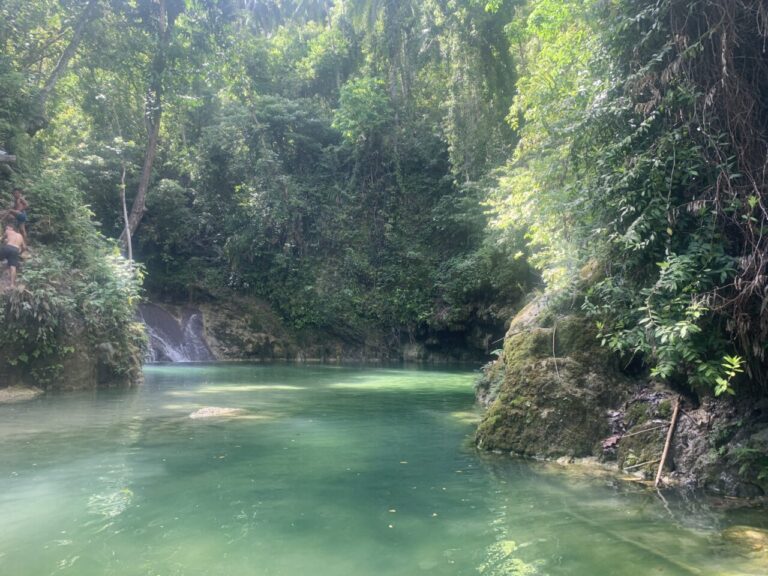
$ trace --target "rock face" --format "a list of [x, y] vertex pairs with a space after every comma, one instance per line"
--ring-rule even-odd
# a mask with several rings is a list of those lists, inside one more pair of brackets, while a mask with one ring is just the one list
[[192, 358], [184, 353], [186, 343], [185, 328], [195, 319], [194, 334], [201, 340], [197, 348], [204, 347], [214, 360], [289, 361], [353, 362], [405, 361], [439, 363], [467, 359], [453, 350], [445, 352], [432, 349], [426, 343], [403, 341], [375, 330], [347, 330], [295, 329], [286, 325], [268, 304], [257, 299], [231, 295], [218, 297], [215, 301], [201, 302], [194, 305], [156, 302], [142, 305], [145, 319], [150, 326], [150, 341], [157, 346], [149, 361], [205, 360], [205, 358]]
[[375, 336], [359, 334], [344, 336], [321, 331], [291, 330], [267, 303], [243, 297], [232, 297], [212, 303], [203, 303], [199, 305], [203, 320], [205, 339], [214, 355], [218, 360], [247, 360], [270, 361], [278, 360], [301, 361], [361, 361], [393, 358], [396, 352]]
[[765, 401], [754, 402], [738, 397], [734, 398], [706, 398], [697, 406], [691, 406], [687, 409], [676, 430], [672, 450], [673, 477], [686, 484], [705, 488], [728, 495], [754, 497], [768, 494], [768, 408]]
[[521, 455], [550, 457], [591, 455], [597, 452], [601, 442], [611, 433], [610, 410], [629, 396], [633, 383], [618, 373], [606, 353], [598, 347], [594, 329], [586, 319], [576, 315], [556, 317], [544, 314], [545, 306], [536, 301], [527, 307], [513, 320], [505, 340], [503, 356], [486, 371], [496, 375], [486, 379], [480, 397], [491, 404], [477, 431], [476, 440], [479, 447], [491, 450], [510, 451]]
[[476, 444], [484, 449], [548, 458], [594, 456], [603, 461], [615, 461], [621, 469], [646, 478], [654, 477], [661, 457], [675, 402], [680, 398], [681, 408], [665, 469], [665, 480], [727, 495], [753, 497], [768, 494], [768, 401], [754, 402], [745, 396], [736, 398], [686, 397], [663, 385], [622, 374], [609, 352], [599, 346], [594, 328], [585, 318], [540, 299], [528, 305], [512, 321], [505, 340], [503, 355], [485, 368], [477, 387], [478, 400], [489, 408], [476, 432]]
[[357, 353], [356, 345], [327, 335], [320, 337], [300, 334], [289, 330], [269, 306], [257, 300], [238, 296], [232, 296], [212, 302], [203, 302], [195, 305], [153, 302], [141, 305], [140, 311], [150, 338], [149, 362], [164, 361], [252, 360], [259, 361], [292, 360], [340, 360]]
[[[18, 361], [20, 352], [8, 349], [0, 351], [0, 389], [16, 386], [22, 387], [66, 390], [89, 389], [99, 387], [129, 387], [140, 384], [143, 379], [141, 370], [142, 360], [142, 351], [140, 347], [131, 345], [128, 350], [117, 350], [114, 342], [93, 342], [83, 325], [72, 325], [67, 335], [66, 350], [62, 356], [55, 358], [32, 358], [23, 363]], [[135, 329], [141, 330], [138, 324]]]

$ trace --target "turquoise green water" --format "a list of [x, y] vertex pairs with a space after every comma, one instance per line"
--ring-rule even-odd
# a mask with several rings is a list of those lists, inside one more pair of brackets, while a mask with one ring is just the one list
[[[134, 392], [66, 393], [23, 404], [0, 407], [0, 575], [42, 576], [51, 574], [137, 576], [317, 575], [354, 576], [463, 575], [610, 575], [767, 574], [766, 564], [739, 554], [721, 541], [718, 531], [729, 524], [749, 522], [768, 527], [764, 518], [712, 510], [668, 493], [666, 504], [656, 495], [606, 478], [595, 481], [549, 473], [543, 466], [475, 452], [469, 440], [475, 423], [471, 372], [326, 367], [215, 365], [147, 367], [145, 385]], [[189, 414], [204, 406], [241, 408], [236, 418], [192, 419]]]

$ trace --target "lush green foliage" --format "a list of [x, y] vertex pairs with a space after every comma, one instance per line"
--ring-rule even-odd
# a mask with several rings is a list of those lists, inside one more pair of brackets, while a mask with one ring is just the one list
[[[509, 234], [486, 233], [485, 200], [492, 170], [504, 161], [514, 143], [513, 132], [504, 120], [512, 98], [515, 73], [502, 20], [479, 4], [356, 2], [348, 7], [326, 3], [164, 3], [170, 35], [158, 66], [157, 6], [144, 1], [102, 3], [48, 106], [48, 127], [38, 136], [72, 173], [81, 174], [78, 184], [107, 235], [118, 237], [123, 227], [117, 192], [124, 167], [129, 203], [139, 183], [149, 129], [144, 120], [163, 106], [160, 142], [147, 197], [147, 209], [134, 242], [137, 258], [146, 266], [148, 291], [174, 298], [224, 297], [228, 290], [265, 297], [293, 326], [332, 330], [353, 336], [367, 330], [427, 339], [439, 333], [459, 334], [476, 328], [499, 335], [510, 309], [535, 279]], [[85, 1], [62, 10], [73, 17], [85, 13]], [[512, 6], [500, 8], [511, 19]]]
[[[755, 276], [755, 260], [763, 251], [765, 176], [760, 167], [765, 156], [766, 85], [749, 71], [744, 58], [760, 62], [765, 39], [765, 12], [758, 2], [728, 3], [715, 0], [684, 2], [679, 0], [598, 2], [540, 0], [530, 2], [512, 30], [526, 47], [512, 118], [521, 125], [522, 140], [496, 196], [499, 224], [525, 217], [536, 262], [555, 286], [576, 278], [578, 268], [591, 260], [599, 270], [585, 307], [598, 320], [604, 343], [629, 357], [643, 358], [656, 377], [684, 380], [703, 389], [732, 392], [734, 379], [746, 366], [757, 382], [764, 369], [763, 280]], [[750, 104], [739, 102], [737, 92]]]
[[[117, 237], [124, 228], [118, 190], [125, 170], [129, 204], [147, 173], [150, 191], [134, 243], [151, 291], [176, 298], [224, 297], [233, 291], [265, 297], [294, 327], [332, 330], [352, 336], [378, 329], [394, 338], [450, 339], [452, 334], [499, 328], [507, 312], [536, 281], [530, 261], [553, 290], [589, 281], [585, 309], [598, 323], [604, 344], [630, 360], [641, 359], [657, 377], [730, 393], [743, 372], [757, 382], [763, 377], [768, 334], [765, 170], [768, 89], [764, 50], [768, 13], [759, 0], [565, 0], [282, 2], [81, 1], [8, 4], [0, 35], [7, 57], [0, 62], [2, 144], [58, 167], [75, 201], [89, 204], [106, 235]], [[57, 213], [35, 225], [38, 238], [87, 237], [88, 215], [61, 218], [84, 210], [65, 201], [42, 176], [36, 202]], [[157, 155], [148, 153], [157, 119], [161, 125]], [[77, 40], [68, 60], [59, 57]], [[490, 204], [495, 226], [488, 228]]]
[[[104, 355], [102, 367], [110, 372], [104, 377], [128, 375], [136, 376], [144, 340], [143, 329], [134, 321], [141, 280], [140, 269], [130, 265], [119, 254], [115, 245], [102, 236], [94, 223], [83, 193], [87, 181], [82, 172], [56, 157], [76, 153], [82, 139], [68, 139], [66, 132], [57, 130], [35, 135], [43, 124], [42, 79], [51, 73], [68, 38], [67, 21], [81, 9], [77, 4], [48, 2], [6, 2], [0, 8], [0, 141], [0, 147], [17, 156], [17, 163], [0, 163], [0, 188], [2, 209], [10, 206], [10, 188], [20, 185], [31, 205], [28, 226], [30, 257], [22, 264], [17, 288], [8, 290], [5, 281], [0, 296], [0, 347], [2, 351], [0, 373], [5, 374], [9, 366], [23, 370], [39, 385], [49, 385], [58, 380], [67, 361], [78, 353]], [[88, 132], [84, 115], [77, 109], [55, 101], [56, 121], [69, 125], [68, 131]], [[63, 93], [71, 88], [71, 77], [62, 81]]]
[[52, 167], [39, 175], [27, 192], [35, 218], [30, 224], [33, 240], [32, 256], [23, 264], [20, 288], [6, 291], [0, 299], [0, 321], [5, 328], [0, 335], [0, 348], [10, 365], [26, 365], [38, 384], [48, 384], [61, 375], [62, 362], [79, 347], [88, 346], [94, 351], [100, 346], [109, 348], [109, 367], [117, 376], [137, 370], [136, 358], [144, 344], [143, 330], [135, 321], [135, 306], [139, 299], [140, 271], [121, 257], [116, 246], [111, 246], [96, 230], [72, 175]]

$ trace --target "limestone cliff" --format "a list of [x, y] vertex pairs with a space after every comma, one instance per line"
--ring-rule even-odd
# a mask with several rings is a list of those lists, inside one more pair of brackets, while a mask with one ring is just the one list
[[141, 369], [143, 352], [140, 343], [142, 337], [140, 325], [135, 325], [137, 344], [129, 346], [104, 339], [94, 339], [84, 322], [69, 323], [68, 330], [60, 338], [52, 352], [34, 357], [22, 348], [5, 348], [0, 351], [0, 388], [18, 387], [68, 390], [118, 386], [129, 387], [142, 383]]
[[[471, 352], [413, 340], [396, 333], [385, 333], [381, 328], [298, 328], [288, 325], [267, 303], [256, 298], [230, 294], [193, 303], [166, 302], [154, 300], [150, 307], [156, 311], [161, 310], [174, 318], [179, 325], [165, 330], [167, 334], [181, 334], [189, 325], [188, 318], [200, 317], [199, 336], [216, 360], [291, 361], [352, 362], [408, 361], [440, 363], [467, 359]], [[150, 325], [150, 336], [153, 329], [162, 329], [161, 325], [153, 326], [155, 319], [146, 316], [144, 320]], [[161, 354], [159, 360], [169, 360]]]

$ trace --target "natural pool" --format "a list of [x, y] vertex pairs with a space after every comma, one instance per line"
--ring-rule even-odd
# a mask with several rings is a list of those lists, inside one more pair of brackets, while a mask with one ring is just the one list
[[[652, 492], [607, 478], [598, 481], [551, 473], [541, 465], [476, 452], [469, 441], [475, 421], [471, 372], [345, 367], [223, 364], [147, 366], [145, 385], [137, 390], [49, 395], [30, 403], [0, 406], [0, 575], [41, 576], [52, 574], [170, 576], [282, 575], [286, 576], [533, 575], [601, 576], [767, 574], [768, 566], [724, 544], [718, 532], [727, 525], [749, 523], [767, 528], [768, 518], [758, 512], [721, 512], [667, 492], [665, 502]], [[206, 405], [244, 409], [236, 418], [192, 419], [189, 414]]]

